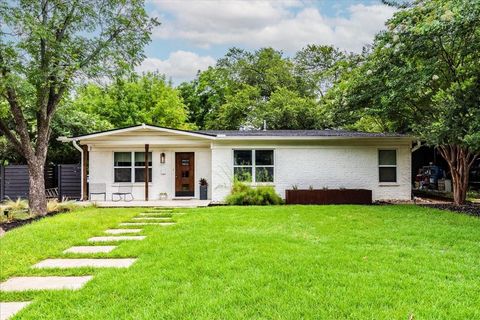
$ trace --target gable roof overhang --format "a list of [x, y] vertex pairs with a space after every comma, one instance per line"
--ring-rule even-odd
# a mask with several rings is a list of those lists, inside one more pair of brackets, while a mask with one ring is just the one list
[[148, 130], [160, 132], [165, 133], [176, 134], [180, 136], [192, 137], [197, 138], [201, 138], [209, 140], [215, 139], [216, 135], [185, 130], [164, 127], [144, 124], [122, 128], [96, 132], [90, 134], [82, 135], [71, 137], [59, 137], [58, 140], [63, 142], [80, 141], [86, 141], [99, 138], [110, 136], [114, 136], [120, 134], [143, 130]]

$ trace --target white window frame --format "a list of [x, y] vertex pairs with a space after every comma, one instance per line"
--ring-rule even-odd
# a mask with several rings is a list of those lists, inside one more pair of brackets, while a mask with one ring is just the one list
[[[256, 149], [250, 148], [236, 148], [232, 150], [233, 168], [233, 173], [235, 177], [235, 168], [252, 168], [252, 182], [245, 181], [245, 183], [258, 184], [258, 185], [267, 184], [271, 184], [275, 183], [276, 175], [275, 165], [276, 163], [275, 153], [275, 149], [269, 148], [254, 148]], [[268, 167], [273, 168], [273, 181], [263, 182], [256, 182], [256, 167]], [[256, 151], [273, 151], [273, 165], [256, 165]], [[252, 165], [235, 165], [235, 151], [251, 151], [252, 155]]]
[[[145, 168], [145, 166], [136, 166], [135, 163], [135, 153], [140, 153], [146, 151], [114, 151], [113, 154], [113, 177], [114, 183], [146, 183], [144, 182], [135, 182], [135, 169], [140, 168]], [[125, 169], [126, 168], [130, 168], [131, 172], [131, 177], [130, 182], [119, 182], [115, 181], [115, 169], [121, 169], [121, 168]], [[130, 153], [131, 165], [129, 166], [115, 166], [115, 153]], [[153, 171], [153, 151], [148, 151], [151, 155], [151, 157], [149, 157], [149, 162], [152, 162], [152, 164], [147, 167]], [[149, 181], [151, 184], [154, 178], [150, 175], [149, 177], [152, 181]]]
[[[377, 157], [378, 171], [377, 169], [378, 175], [378, 180], [379, 184], [388, 185], [394, 185], [398, 184], [398, 149], [394, 148], [380, 148], [382, 149], [377, 149]], [[381, 165], [380, 162], [380, 152], [382, 151], [395, 151], [395, 165]], [[395, 181], [388, 181], [386, 182], [380, 181], [380, 168], [395, 168]]]

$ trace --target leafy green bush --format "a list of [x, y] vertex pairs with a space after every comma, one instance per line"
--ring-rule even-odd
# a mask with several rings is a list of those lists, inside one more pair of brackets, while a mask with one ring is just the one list
[[275, 205], [282, 204], [283, 202], [279, 195], [275, 191], [273, 187], [267, 186], [261, 186], [253, 188], [239, 181], [235, 181], [232, 188], [231, 194], [226, 197], [226, 203], [230, 205]]

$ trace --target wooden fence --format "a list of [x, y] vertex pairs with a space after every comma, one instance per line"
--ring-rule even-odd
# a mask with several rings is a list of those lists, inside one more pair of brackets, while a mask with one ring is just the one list
[[[76, 164], [61, 164], [59, 165], [46, 167], [45, 172], [45, 188], [58, 188], [58, 196], [59, 200], [67, 199], [80, 199], [81, 178], [80, 177], [80, 165]], [[10, 199], [15, 200], [19, 198], [28, 199], [29, 187], [29, 175], [27, 165], [10, 165], [6, 166], [0, 166], [0, 201]]]

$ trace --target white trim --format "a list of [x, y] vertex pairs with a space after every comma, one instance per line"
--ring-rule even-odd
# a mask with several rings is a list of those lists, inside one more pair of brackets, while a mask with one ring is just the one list
[[377, 136], [373, 137], [369, 136], [228, 136], [218, 135], [215, 139], [219, 141], [240, 140], [288, 140], [346, 140], [369, 139], [389, 139], [393, 140], [397, 139], [409, 141], [413, 141], [414, 139], [408, 136], [407, 137], [387, 136]]
[[215, 136], [211, 136], [188, 131], [179, 130], [159, 127], [142, 124], [137, 126], [127, 128], [110, 130], [110, 131], [96, 133], [88, 135], [81, 136], [69, 138], [61, 137], [61, 141], [63, 142], [75, 140], [75, 141], [84, 140], [100, 137], [135, 131], [142, 129], [148, 129], [161, 132], [173, 133], [175, 134], [195, 137], [208, 139], [210, 140], [215, 139]]

